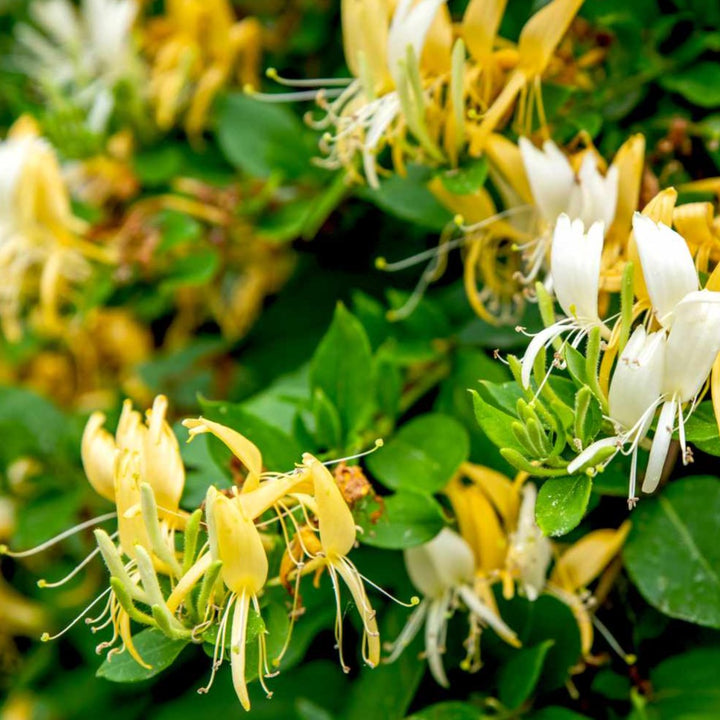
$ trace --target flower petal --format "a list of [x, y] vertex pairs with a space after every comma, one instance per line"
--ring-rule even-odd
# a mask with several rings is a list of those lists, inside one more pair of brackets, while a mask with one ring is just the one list
[[720, 349], [720, 292], [702, 290], [689, 293], [675, 308], [673, 325], [668, 337], [663, 390], [667, 395], [676, 395], [681, 403], [690, 401], [698, 394], [708, 377]]
[[677, 404], [674, 398], [664, 403], [659, 418], [642, 487], [642, 491], [646, 493], [654, 492], [660, 480], [672, 437]]
[[698, 278], [696, 269], [686, 242], [683, 237], [662, 223], [657, 223], [636, 212], [633, 218], [633, 228], [645, 282], [650, 300], [660, 323], [665, 327], [672, 325], [672, 311], [685, 295], [698, 289]]

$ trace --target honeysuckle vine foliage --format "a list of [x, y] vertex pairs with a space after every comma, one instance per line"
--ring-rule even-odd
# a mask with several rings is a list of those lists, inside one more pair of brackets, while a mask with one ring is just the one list
[[720, 10], [710, 1], [323, 0], [317, 3], [244, 0], [29, 0], [0, 8], [0, 719], [31, 718], [260, 716], [290, 718], [658, 719], [720, 715], [720, 557], [715, 537], [720, 518], [720, 125]]

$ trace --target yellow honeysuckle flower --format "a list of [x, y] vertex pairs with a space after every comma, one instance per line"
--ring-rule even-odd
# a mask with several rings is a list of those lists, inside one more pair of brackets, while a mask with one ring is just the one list
[[184, 127], [191, 137], [198, 137], [205, 127], [210, 106], [218, 92], [229, 82], [236, 72], [242, 85], [256, 85], [258, 64], [262, 42], [262, 30], [258, 21], [252, 17], [237, 22], [231, 4], [224, 0], [167, 0], [165, 14], [148, 22], [144, 30], [146, 51], [151, 61], [150, 96], [155, 109], [157, 125], [163, 130], [169, 130], [180, 113], [184, 113]]
[[368, 666], [375, 667], [379, 663], [381, 649], [379, 632], [374, 611], [366, 594], [362, 577], [355, 566], [346, 558], [356, 541], [356, 529], [352, 514], [330, 472], [313, 456], [306, 454], [303, 458], [303, 464], [309, 471], [313, 486], [313, 502], [310, 506], [317, 517], [322, 554], [307, 564], [306, 571], [311, 571], [320, 566], [326, 567], [330, 575], [335, 593], [337, 605], [335, 631], [342, 667], [347, 671], [342, 652], [342, 609], [337, 574], [342, 578], [350, 591], [363, 623], [363, 657]]
[[113, 254], [110, 249], [97, 246], [81, 238], [86, 229], [84, 223], [73, 216], [68, 193], [54, 150], [38, 133], [34, 124], [29, 118], [20, 118], [12, 128], [6, 140], [0, 143], [0, 268], [3, 280], [0, 296], [0, 322], [4, 333], [11, 341], [20, 338], [24, 306], [38, 300], [38, 319], [43, 330], [57, 333], [61, 328], [60, 313], [70, 285], [86, 280], [91, 268], [89, 260], [112, 262]]
[[556, 562], [548, 582], [548, 591], [569, 605], [575, 616], [580, 630], [583, 655], [589, 655], [592, 646], [593, 629], [586, 588], [599, 576], [621, 549], [631, 528], [631, 523], [627, 521], [616, 530], [606, 529], [592, 531], [562, 552]]
[[520, 94], [520, 104], [523, 108], [527, 105], [529, 109], [522, 121], [527, 128], [532, 117], [532, 102], [527, 103], [527, 89], [532, 83], [532, 90], [542, 126], [546, 126], [540, 89], [540, 80], [548, 65], [556, 48], [582, 4], [583, 0], [552, 0], [535, 13], [526, 23], [520, 34], [517, 50], [517, 65], [508, 77], [502, 90], [483, 116], [479, 125], [468, 131], [471, 138], [470, 153], [476, 155], [481, 153], [488, 137], [500, 123], [516, 98]]
[[[267, 579], [268, 571], [268, 561], [260, 535], [254, 523], [244, 512], [241, 505], [218, 493], [211, 486], [206, 501], [208, 519], [212, 519], [208, 527], [213, 536], [210, 542], [222, 564], [221, 574], [224, 583], [231, 593], [226, 603], [220, 623], [215, 651], [213, 674], [218, 652], [224, 652], [226, 629], [232, 611], [230, 654], [233, 682], [238, 697], [245, 711], [250, 709], [245, 672], [247, 626], [251, 606], [260, 614], [258, 598]], [[258, 635], [260, 666], [259, 678], [267, 694], [271, 695], [264, 683], [263, 672], [269, 675], [264, 632]]]

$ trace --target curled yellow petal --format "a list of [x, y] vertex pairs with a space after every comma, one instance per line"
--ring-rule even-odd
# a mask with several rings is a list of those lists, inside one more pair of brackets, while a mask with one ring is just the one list
[[632, 215], [638, 208], [640, 189], [644, 165], [645, 147], [645, 137], [641, 134], [636, 134], [627, 139], [619, 149], [616, 154], [612, 164], [618, 169], [618, 182], [617, 201], [615, 217], [607, 234], [620, 233], [624, 242], [631, 226]]
[[549, 581], [570, 593], [586, 587], [597, 577], [619, 551], [624, 543], [631, 526], [631, 522], [627, 521], [616, 530], [610, 529], [595, 530], [589, 533], [565, 551], [557, 561]]
[[389, 82], [387, 51], [389, 9], [387, 0], [341, 0], [341, 14], [344, 50], [346, 62], [354, 77], [368, 77], [372, 84], [372, 90], [376, 90]]
[[309, 468], [313, 483], [321, 543], [324, 551], [328, 557], [347, 555], [355, 544], [356, 536], [356, 527], [350, 510], [331, 474], [317, 459], [307, 453], [304, 457], [304, 465]]
[[542, 74], [545, 70], [556, 48], [582, 4], [584, 0], [553, 0], [544, 6], [530, 18], [523, 28], [518, 41], [519, 65], [530, 77]]
[[81, 445], [81, 455], [84, 469], [89, 482], [99, 495], [113, 502], [115, 501], [114, 475], [115, 459], [117, 449], [113, 435], [103, 428], [106, 418], [102, 412], [95, 412], [89, 418], [83, 433]]
[[461, 27], [462, 36], [471, 55], [480, 66], [485, 66], [489, 61], [499, 26], [508, 0], [471, 0], [463, 16]]
[[475, 558], [476, 570], [486, 574], [504, 567], [508, 541], [494, 507], [477, 485], [465, 485], [460, 478], [456, 477], [446, 486], [445, 493], [451, 501], [460, 533], [472, 550]]
[[182, 424], [189, 430], [189, 442], [197, 435], [209, 432], [222, 441], [244, 465], [248, 471], [248, 477], [244, 489], [249, 491], [257, 486], [262, 469], [262, 458], [259, 448], [238, 432], [219, 423], [201, 417], [196, 419], [185, 419]]

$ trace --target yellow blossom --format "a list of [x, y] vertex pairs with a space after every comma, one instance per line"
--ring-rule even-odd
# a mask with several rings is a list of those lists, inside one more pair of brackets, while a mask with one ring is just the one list
[[155, 110], [157, 124], [163, 130], [168, 130], [180, 114], [184, 114], [184, 126], [191, 138], [200, 135], [205, 127], [209, 110], [217, 93], [232, 80], [233, 74], [237, 74], [241, 84], [255, 85], [262, 39], [260, 23], [254, 18], [237, 21], [228, 0], [167, 0], [165, 15], [150, 21], [145, 29], [145, 46], [151, 62], [150, 94]]

